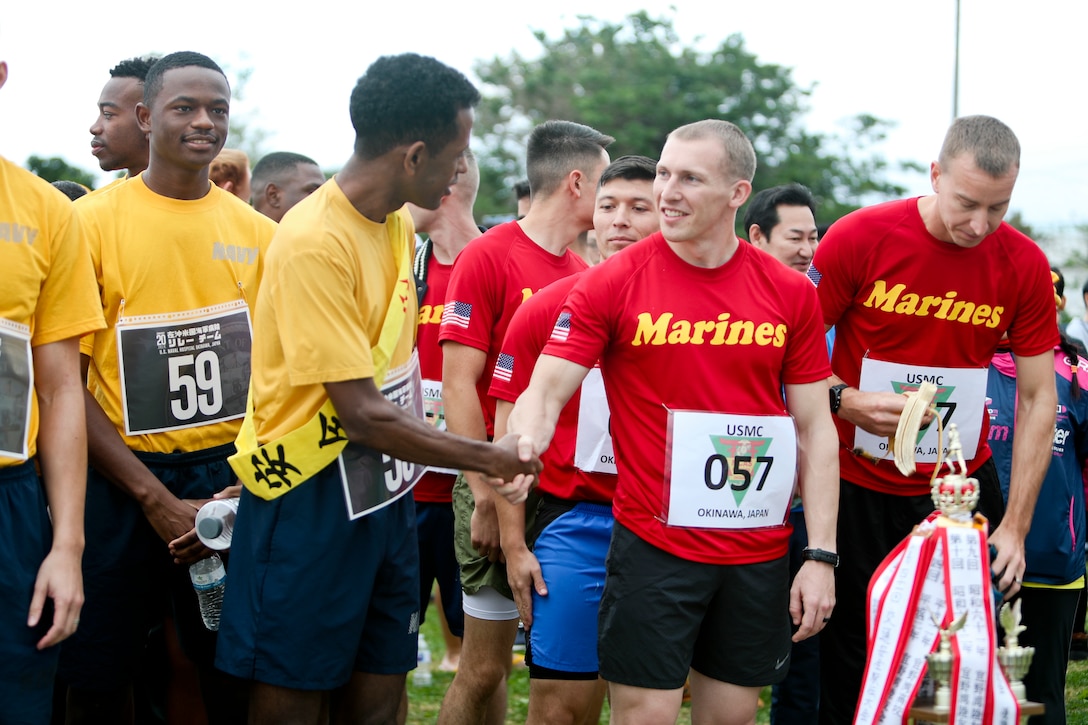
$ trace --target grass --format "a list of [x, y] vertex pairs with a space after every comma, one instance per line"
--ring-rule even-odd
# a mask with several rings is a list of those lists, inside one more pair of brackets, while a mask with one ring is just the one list
[[[409, 709], [407, 723], [414, 725], [430, 724], [436, 721], [442, 699], [453, 678], [453, 674], [440, 672], [435, 669], [432, 674], [432, 684], [425, 686], [414, 686], [411, 673], [408, 678]], [[511, 725], [521, 725], [526, 722], [528, 708], [529, 686], [528, 670], [523, 666], [514, 668], [508, 687], [508, 702], [506, 724]], [[445, 650], [437, 616], [433, 604], [429, 609], [422, 629], [435, 664], [441, 660]], [[770, 688], [766, 688], [761, 697], [761, 705], [756, 723], [769, 723]], [[685, 704], [677, 721], [680, 725], [690, 725], [690, 706]], [[600, 723], [609, 723], [609, 712], [607, 701], [600, 717]], [[1086, 666], [1084, 689], [1088, 697], [1088, 666]]]
[[[421, 725], [435, 722], [445, 692], [453, 678], [453, 674], [434, 670], [432, 685], [420, 687], [414, 685], [409, 674], [409, 707], [407, 723]], [[1068, 725], [1088, 725], [1088, 661], [1070, 661], [1066, 681], [1066, 713]], [[506, 722], [510, 725], [522, 725], [527, 718], [529, 684], [527, 668], [515, 667], [509, 685], [509, 696]], [[429, 611], [423, 630], [435, 663], [441, 660], [444, 650], [443, 640], [439, 629], [438, 618], [432, 607]], [[761, 696], [761, 704], [756, 723], [769, 723], [770, 692], [768, 687]], [[690, 724], [690, 708], [685, 704], [677, 722], [686, 725]], [[601, 723], [608, 723], [608, 707], [606, 702], [600, 719]]]

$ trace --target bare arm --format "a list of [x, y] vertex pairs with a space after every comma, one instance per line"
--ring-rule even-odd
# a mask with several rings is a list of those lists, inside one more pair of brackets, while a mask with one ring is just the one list
[[[138, 503], [149, 522], [163, 541], [169, 544], [193, 529], [197, 509], [201, 502], [181, 500], [172, 494], [126, 445], [117, 429], [90, 392], [84, 389], [83, 395], [84, 401], [89, 459], [94, 468]], [[179, 562], [191, 563], [210, 554], [196, 538], [192, 536], [190, 546], [172, 552]], [[90, 357], [82, 356], [81, 365], [84, 381], [90, 361]]]
[[387, 400], [376, 387], [372, 379], [365, 379], [325, 384], [325, 388], [337, 412], [339, 420], [349, 441], [377, 450], [399, 459], [427, 465], [477, 470], [502, 481], [514, 482], [539, 471], [539, 460], [534, 456], [526, 456], [525, 461], [519, 460], [516, 451], [516, 441], [511, 437], [494, 445], [489, 443], [446, 433], [413, 416]]
[[526, 450], [531, 450], [539, 454], [546, 450], [554, 434], [559, 415], [566, 404], [589, 372], [588, 368], [555, 356], [543, 354], [537, 360], [529, 386], [519, 398], [508, 418], [508, 431], [520, 435], [519, 446]]
[[[528, 548], [525, 538], [525, 502], [511, 503], [501, 496], [495, 496], [495, 507], [499, 523], [502, 552], [506, 562], [507, 576], [519, 614], [526, 628], [532, 627], [532, 591], [534, 587], [541, 596], [548, 594], [538, 560]], [[514, 404], [504, 400], [497, 400], [495, 427], [495, 436], [506, 435], [508, 417]]]
[[[443, 401], [448, 431], [480, 441], [486, 440], [486, 423], [476, 387], [477, 382], [483, 376], [486, 363], [486, 352], [458, 342], [447, 341], [442, 344], [443, 356]], [[463, 470], [465, 480], [472, 492], [474, 501], [474, 510], [471, 525], [471, 542], [481, 555], [496, 560], [501, 552], [500, 531], [492, 492], [483, 477], [475, 470]]]
[[1040, 355], [1016, 358], [1017, 383], [1016, 433], [1014, 438], [1009, 494], [1004, 518], [989, 540], [998, 552], [992, 564], [992, 571], [1001, 577], [998, 586], [1009, 598], [1019, 590], [1026, 566], [1024, 551], [1024, 540], [1029, 530], [1039, 490], [1051, 460], [1057, 398], [1052, 351], [1048, 351]]
[[39, 568], [29, 612], [28, 627], [38, 624], [46, 599], [52, 599], [54, 606], [53, 625], [36, 646], [41, 649], [57, 644], [75, 632], [84, 599], [81, 570], [81, 561], [84, 548], [84, 505], [86, 493], [86, 432], [83, 411], [83, 386], [81, 381], [78, 337], [34, 347], [33, 353], [35, 392], [39, 406], [38, 458], [53, 525], [53, 542], [49, 553]]
[[[785, 386], [788, 407], [796, 421], [798, 429], [799, 473], [809, 547], [836, 552], [836, 532], [839, 482], [838, 469], [838, 441], [829, 412], [825, 380], [813, 383]], [[829, 564], [806, 560], [795, 577], [790, 596], [790, 611], [793, 622], [800, 626], [792, 640], [800, 641], [820, 631], [825, 625], [824, 618], [830, 617], [835, 603], [833, 568]]]

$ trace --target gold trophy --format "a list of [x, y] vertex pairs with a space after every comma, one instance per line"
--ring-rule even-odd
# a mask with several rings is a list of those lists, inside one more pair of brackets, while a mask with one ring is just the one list
[[998, 660], [1015, 696], [1020, 703], [1026, 702], [1026, 692], [1022, 679], [1028, 672], [1034, 653], [1034, 647], [1019, 647], [1018, 635], [1025, 630], [1025, 626], [1020, 624], [1021, 618], [1021, 600], [1017, 599], [1014, 604], [1004, 603], [999, 611], [999, 619], [1005, 632], [1005, 645], [998, 649]]
[[[927, 656], [928, 667], [927, 672], [934, 681], [936, 688], [933, 707], [934, 712], [941, 713], [947, 713], [950, 709], [951, 691], [950, 684], [955, 656], [951, 648], [951, 639], [965, 624], [968, 612], [964, 612], [959, 618], [951, 623], [947, 628], [939, 630], [940, 639], [938, 649]], [[931, 613], [930, 616], [936, 626], [940, 627], [940, 622]]]

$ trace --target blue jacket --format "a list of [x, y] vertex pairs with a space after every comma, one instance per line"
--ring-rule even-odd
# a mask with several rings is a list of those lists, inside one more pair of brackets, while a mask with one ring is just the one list
[[[1085, 503], [1083, 470], [1088, 451], [1088, 361], [1079, 357], [1077, 379], [1081, 392], [1077, 400], [1072, 397], [1072, 378], [1069, 359], [1059, 350], [1054, 350], [1058, 403], [1051, 463], [1041, 487], [1030, 530], [1025, 540], [1026, 560], [1025, 581], [1058, 586], [1070, 583], [1085, 575]], [[989, 442], [1006, 502], [1008, 498], [1015, 423], [1016, 393], [1015, 367], [1010, 353], [997, 353], [990, 366], [987, 389], [987, 407], [990, 419]]]

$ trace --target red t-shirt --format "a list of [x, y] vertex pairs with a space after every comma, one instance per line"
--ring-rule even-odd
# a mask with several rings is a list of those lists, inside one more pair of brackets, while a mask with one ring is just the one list
[[533, 294], [554, 281], [587, 268], [586, 263], [567, 249], [560, 255], [554, 255], [542, 248], [526, 236], [517, 222], [513, 221], [491, 228], [488, 232], [469, 243], [456, 260], [446, 296], [439, 336], [441, 342], [454, 341], [486, 352], [485, 366], [476, 387], [483, 411], [488, 435], [493, 435], [495, 404], [488, 394], [495, 363], [510, 320], [518, 307]]
[[[822, 278], [817, 289], [825, 322], [837, 328], [831, 368], [847, 385], [858, 386], [863, 359], [948, 368], [986, 369], [1006, 330], [1015, 355], [1031, 356], [1052, 350], [1058, 340], [1051, 276], [1046, 256], [1032, 240], [1005, 223], [973, 249], [938, 240], [925, 229], [916, 198], [891, 202], [856, 211], [834, 224], [816, 250], [814, 266]], [[933, 464], [918, 463], [918, 472], [910, 478], [901, 476], [890, 457], [877, 464], [852, 454], [856, 429], [846, 421], [835, 418], [840, 440], [840, 470], [842, 478], [875, 491], [901, 495], [927, 495]], [[983, 422], [977, 452], [967, 466], [972, 472], [992, 455], [986, 442], [988, 423], [984, 404], [974, 414]]]
[[[556, 281], [540, 291], [518, 309], [509, 325], [489, 392], [492, 397], [513, 403], [528, 386], [535, 363], [549, 338], [568, 292], [580, 278], [580, 273]], [[617, 476], [604, 473], [583, 471], [574, 464], [581, 394], [579, 388], [561, 412], [551, 444], [541, 459], [544, 467], [539, 476], [539, 486], [542, 491], [566, 500], [608, 503], [613, 500]]]
[[[439, 329], [445, 296], [453, 266], [440, 263], [431, 251], [427, 263], [426, 290], [420, 302], [417, 332], [417, 346], [421, 372], [425, 389], [428, 381], [442, 381], [442, 353], [439, 341]], [[450, 503], [452, 499], [452, 489], [456, 475], [427, 470], [412, 491], [416, 501], [432, 503]]]
[[741, 242], [729, 262], [715, 269], [697, 268], [682, 261], [658, 233], [633, 245], [583, 275], [569, 295], [544, 352], [590, 368], [600, 359], [608, 402], [615, 425], [612, 430], [618, 478], [613, 510], [618, 521], [649, 543], [684, 559], [714, 564], [740, 564], [766, 561], [786, 555], [790, 527], [732, 530], [669, 527], [661, 519], [665, 494], [666, 441], [670, 409], [757, 415], [785, 415], [782, 385], [823, 381], [830, 373], [815, 289], [805, 277], [760, 250]]

